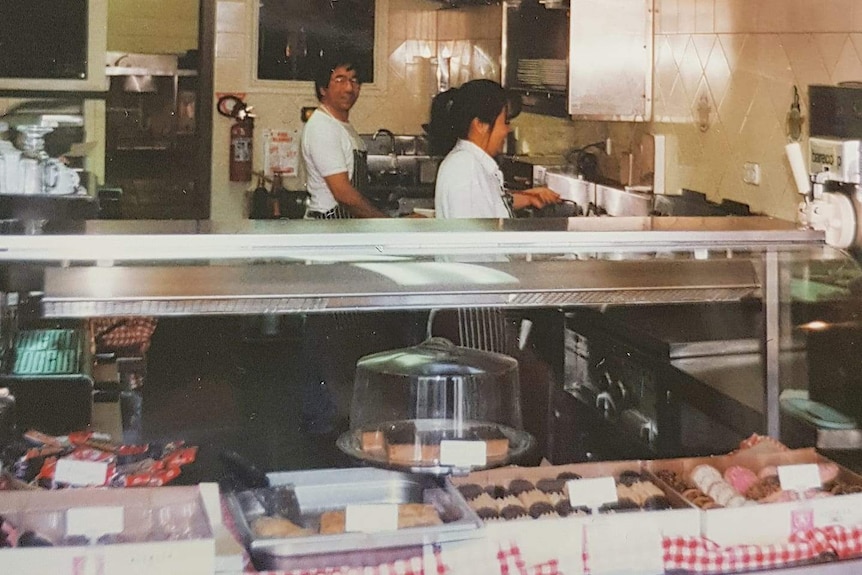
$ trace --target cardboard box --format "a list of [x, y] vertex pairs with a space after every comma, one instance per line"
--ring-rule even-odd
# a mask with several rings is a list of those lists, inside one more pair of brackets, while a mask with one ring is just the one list
[[[831, 525], [850, 525], [862, 522], [862, 493], [798, 501], [753, 505], [741, 507], [701, 510], [701, 535], [723, 546], [746, 544], [767, 544], [786, 541], [792, 532], [812, 527], [823, 527]], [[647, 469], [654, 472], [664, 469], [672, 470], [682, 477], [688, 478], [692, 469], [701, 464], [709, 464], [723, 473], [728, 467], [739, 465], [758, 472], [765, 467], [770, 466], [817, 463], [835, 463], [819, 454], [813, 449], [800, 449], [781, 452], [757, 452], [741, 451], [733, 455], [651, 461], [646, 463]], [[838, 479], [847, 483], [862, 485], [862, 477], [839, 465]]]
[[[632, 574], [663, 572], [662, 536], [700, 536], [700, 512], [678, 494], [672, 492], [667, 494], [674, 509], [603, 514], [595, 516], [574, 515], [564, 518], [486, 522], [486, 535], [502, 547], [513, 542], [518, 545], [528, 567], [550, 561], [557, 561], [561, 570], [567, 573], [584, 573], [583, 550], [587, 551], [589, 571], [594, 574], [621, 572]], [[624, 471], [644, 472], [641, 461], [620, 461], [522, 468], [508, 467], [475, 472], [463, 477], [450, 478], [455, 486], [473, 483], [484, 485], [508, 485], [513, 479], [526, 479], [534, 483], [543, 478], [553, 478], [565, 471], [574, 472], [584, 478], [617, 477]], [[663, 485], [647, 472], [647, 476], [658, 486]]]
[[[62, 574], [149, 575], [156, 573], [163, 575], [212, 575], [215, 568], [213, 531], [198, 487], [160, 487], [125, 489], [72, 489], [53, 491], [0, 491], [0, 513], [22, 532], [32, 530], [55, 543], [54, 547], [21, 547], [0, 550], [1, 571], [19, 575]], [[85, 544], [70, 544], [70, 535], [81, 534], [93, 543], [107, 532], [119, 532], [127, 543]]]

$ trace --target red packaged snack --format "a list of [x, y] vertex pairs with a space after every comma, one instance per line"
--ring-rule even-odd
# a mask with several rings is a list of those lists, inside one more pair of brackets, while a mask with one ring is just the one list
[[71, 443], [75, 445], [82, 445], [92, 437], [93, 433], [89, 431], [76, 431], [68, 434], [68, 438]]
[[27, 450], [23, 457], [24, 460], [28, 460], [40, 457], [58, 456], [64, 452], [64, 448], [57, 446], [43, 446], [41, 447], [35, 447]]
[[186, 465], [195, 461], [197, 451], [197, 447], [186, 447], [175, 451], [166, 456], [162, 460], [166, 467]]
[[180, 475], [180, 469], [177, 467], [169, 467], [165, 469], [149, 472], [135, 473], [119, 477], [119, 483], [122, 487], [155, 486], [161, 486], [171, 481]]
[[104, 462], [113, 462], [115, 458], [114, 454], [96, 449], [85, 447], [79, 447], [67, 456], [72, 459], [83, 461]]
[[46, 480], [53, 481], [54, 474], [56, 467], [57, 457], [49, 457], [45, 459], [39, 472], [36, 477], [36, 481], [42, 480]]
[[38, 446], [44, 446], [48, 445], [58, 447], [62, 446], [59, 439], [36, 430], [28, 430], [23, 435], [24, 439]]

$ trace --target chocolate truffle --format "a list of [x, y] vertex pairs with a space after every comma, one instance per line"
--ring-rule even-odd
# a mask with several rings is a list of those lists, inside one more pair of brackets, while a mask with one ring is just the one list
[[528, 511], [529, 515], [535, 519], [540, 517], [542, 515], [555, 512], [554, 506], [547, 502], [537, 502], [530, 506]]
[[531, 491], [535, 489], [535, 485], [531, 481], [523, 479], [515, 479], [510, 482], [508, 488], [508, 493], [517, 497], [523, 493]]
[[565, 487], [565, 481], [557, 478], [546, 478], [539, 480], [536, 484], [536, 488], [545, 493], [562, 493]]
[[500, 515], [495, 508], [485, 507], [476, 510], [476, 513], [479, 518], [483, 520], [488, 520], [499, 519]]
[[572, 514], [574, 510], [573, 509], [569, 500], [568, 499], [564, 499], [555, 504], [554, 508], [558, 515], [562, 517], [566, 517]]
[[640, 473], [635, 471], [623, 471], [618, 478], [618, 482], [630, 487], [637, 482], [642, 481], [642, 477]]
[[580, 475], [574, 472], [566, 471], [561, 473], [557, 475], [557, 479], [564, 481], [581, 479]]
[[458, 486], [458, 490], [464, 498], [468, 500], [473, 499], [477, 497], [484, 492], [483, 486], [473, 483], [463, 485]]
[[506, 520], [511, 520], [520, 518], [528, 516], [527, 510], [523, 506], [517, 505], [509, 505], [500, 510], [500, 517]]
[[483, 489], [489, 496], [495, 499], [501, 499], [507, 496], [508, 493], [504, 487], [500, 485], [488, 485]]

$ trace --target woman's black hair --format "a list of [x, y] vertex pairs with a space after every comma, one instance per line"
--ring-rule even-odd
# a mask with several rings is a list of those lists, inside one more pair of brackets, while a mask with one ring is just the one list
[[347, 71], [355, 70], [359, 77], [359, 70], [354, 60], [344, 52], [338, 51], [324, 54], [324, 56], [318, 61], [318, 65], [314, 67], [314, 72], [315, 94], [319, 102], [322, 100], [322, 89], [328, 88], [331, 80], [332, 73], [339, 67], [344, 67]]
[[511, 113], [514, 108], [513, 101], [505, 88], [495, 81], [484, 79], [468, 81], [459, 88], [453, 88], [438, 94], [432, 100], [429, 123], [423, 125], [428, 136], [429, 150], [433, 155], [446, 155], [456, 145], [458, 138], [466, 138], [473, 119], [477, 119], [484, 124], [493, 125], [501, 111], [506, 110], [510, 114], [509, 118], [514, 117]]

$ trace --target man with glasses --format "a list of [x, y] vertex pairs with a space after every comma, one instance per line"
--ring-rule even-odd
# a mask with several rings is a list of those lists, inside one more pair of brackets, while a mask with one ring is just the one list
[[311, 116], [303, 129], [301, 148], [306, 171], [306, 180], [309, 197], [306, 218], [314, 219], [365, 218], [388, 217], [383, 212], [375, 207], [359, 190], [366, 172], [365, 160], [367, 153], [364, 142], [349, 122], [349, 113], [359, 97], [361, 83], [353, 63], [347, 58], [336, 55], [325, 61], [315, 73], [315, 89], [320, 105]]

